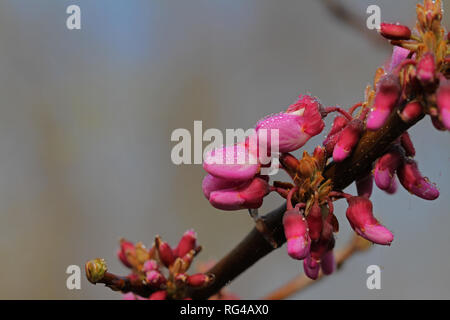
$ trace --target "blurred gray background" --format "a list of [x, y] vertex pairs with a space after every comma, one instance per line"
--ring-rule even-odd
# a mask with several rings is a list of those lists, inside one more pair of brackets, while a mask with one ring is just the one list
[[[149, 1], [145, 0], [79, 0], [65, 1], [0, 0], [0, 284], [0, 299], [119, 299], [120, 295], [100, 285], [93, 286], [83, 277], [81, 290], [67, 290], [65, 270], [69, 264], [83, 265], [90, 258], [105, 257], [112, 272], [125, 274], [126, 270], [116, 259], [115, 253], [120, 236], [150, 244], [157, 233], [174, 245], [186, 229], [194, 227], [204, 248], [198, 260], [218, 259], [235, 245], [253, 226], [245, 211], [233, 213], [219, 211], [209, 206], [201, 191], [201, 183], [204, 173], [200, 165], [174, 165], [171, 161], [171, 132], [178, 127], [193, 130], [193, 120], [203, 120], [203, 128], [251, 128], [260, 117], [285, 109], [301, 93], [309, 92], [319, 97], [324, 104], [348, 106], [362, 99], [364, 87], [373, 80], [374, 71], [388, 59], [390, 48], [381, 42], [368, 40], [366, 34], [337, 19], [318, 0], [188, 0]], [[402, 189], [393, 197], [376, 190], [373, 199], [376, 215], [396, 234], [392, 247], [377, 247], [350, 260], [343, 270], [294, 297], [298, 299], [333, 299], [450, 298], [450, 211], [449, 134], [435, 131], [428, 118], [410, 130], [418, 151], [417, 157], [422, 172], [440, 186], [441, 197], [432, 203], [416, 198]], [[243, 298], [259, 298], [302, 271], [301, 264], [289, 258], [284, 247], [260, 261], [229, 286]], [[346, 7], [361, 18], [361, 30], [365, 28], [366, 7], [372, 3], [381, 6], [383, 20], [414, 25], [416, 0], [389, 1], [346, 0]], [[66, 27], [66, 7], [71, 4], [80, 5], [82, 12], [82, 31], [69, 31]], [[367, 290], [365, 269], [372, 264], [382, 267], [381, 290]], [[336, 210], [341, 224], [337, 247], [344, 245], [351, 233], [345, 218], [345, 204], [338, 202]], [[282, 203], [278, 196], [271, 194], [264, 203], [263, 212]], [[310, 151], [323, 140], [323, 133], [307, 146]]]

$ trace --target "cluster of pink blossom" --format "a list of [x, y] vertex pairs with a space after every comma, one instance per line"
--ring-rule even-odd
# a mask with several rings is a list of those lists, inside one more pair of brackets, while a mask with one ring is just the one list
[[[373, 204], [369, 199], [372, 193], [373, 181], [383, 191], [393, 195], [397, 189], [397, 178], [407, 191], [425, 200], [435, 200], [439, 195], [438, 189], [419, 172], [417, 163], [413, 160], [415, 149], [408, 133], [401, 134], [375, 162], [372, 170], [356, 181], [358, 196], [353, 196], [338, 190], [333, 190], [333, 182], [322, 175], [331, 160], [335, 163], [342, 162], [351, 157], [364, 134], [381, 130], [396, 113], [404, 123], [410, 124], [421, 119], [426, 114], [430, 115], [434, 126], [440, 130], [450, 130], [450, 99], [449, 60], [442, 48], [446, 50], [449, 39], [440, 24], [441, 10], [438, 5], [426, 0], [424, 7], [419, 6], [417, 35], [404, 25], [382, 23], [380, 33], [391, 41], [394, 47], [390, 63], [385, 70], [381, 68], [377, 71], [373, 87], [367, 86], [365, 100], [346, 111], [338, 107], [323, 107], [317, 98], [304, 94], [284, 112], [266, 117], [257, 123], [255, 134], [242, 143], [213, 150], [208, 154], [204, 167], [208, 174], [203, 181], [203, 193], [214, 207], [225, 210], [255, 209], [261, 206], [266, 195], [273, 191], [287, 199], [287, 210], [282, 218], [289, 257], [303, 261], [305, 275], [316, 280], [321, 269], [324, 274], [331, 274], [335, 267], [333, 251], [335, 243], [334, 235], [339, 229], [338, 221], [334, 215], [333, 201], [344, 198], [349, 202], [346, 217], [356, 234], [376, 244], [390, 245], [394, 238], [392, 233], [373, 216]], [[280, 167], [286, 171], [292, 179], [292, 183], [275, 181], [271, 186], [268, 176], [261, 174], [262, 164], [258, 162], [241, 164], [217, 160], [217, 155], [227, 154], [227, 160], [236, 160], [239, 155], [244, 155], [248, 158], [258, 159], [260, 151], [253, 141], [262, 141], [276, 147], [277, 153], [268, 148], [269, 157], [279, 157]], [[321, 133], [324, 128], [323, 118], [331, 112], [339, 112], [321, 148], [317, 147], [311, 157], [306, 151], [299, 160], [289, 153], [303, 147], [310, 138]], [[273, 141], [259, 133], [261, 129], [278, 131], [279, 141]], [[421, 9], [424, 13], [424, 21], [421, 20]], [[359, 107], [359, 115], [353, 115]]]
[[193, 230], [189, 230], [184, 233], [176, 248], [172, 248], [169, 244], [156, 237], [154, 245], [148, 251], [140, 244], [134, 244], [126, 240], [122, 240], [117, 255], [119, 259], [124, 265], [133, 270], [128, 276], [129, 279], [142, 281], [150, 288], [155, 290], [147, 297], [142, 297], [134, 293], [130, 292], [124, 295], [124, 298], [129, 300], [144, 299], [153, 300], [176, 299], [186, 299], [186, 289], [205, 286], [212, 282], [213, 278], [212, 275], [205, 273], [200, 273], [189, 275], [186, 272], [192, 263], [195, 256], [201, 249], [196, 243], [197, 236]]

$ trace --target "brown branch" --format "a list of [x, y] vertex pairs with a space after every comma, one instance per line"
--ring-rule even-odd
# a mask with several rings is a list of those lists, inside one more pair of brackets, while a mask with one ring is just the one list
[[[404, 132], [417, 122], [423, 118], [423, 116], [413, 123], [407, 123], [403, 122], [396, 112], [393, 112], [384, 127], [377, 131], [366, 131], [362, 137], [351, 157], [340, 163], [332, 163], [327, 166], [324, 175], [327, 179], [331, 179], [335, 190], [343, 190], [354, 181], [371, 170], [373, 162], [384, 153], [391, 143], [399, 137]], [[215, 282], [209, 287], [190, 291], [190, 296], [194, 299], [206, 299], [217, 292], [260, 259], [272, 251], [275, 248], [267, 242], [262, 234], [254, 228], [234, 249], [217, 263], [209, 272], [215, 275]], [[282, 218], [286, 207], [283, 205], [263, 217], [267, 227], [279, 247], [286, 241], [282, 225]]]
[[[316, 283], [324, 277], [323, 273], [321, 271], [317, 280], [313, 280], [309, 278], [304, 274], [301, 274], [295, 277], [279, 288], [262, 298], [264, 300], [278, 300], [285, 299], [294, 294]], [[355, 253], [359, 252], [363, 249], [357, 243], [363, 238], [360, 238], [355, 235], [350, 242], [346, 247], [337, 252], [336, 257], [336, 264], [337, 270], [341, 269], [345, 261], [352, 257]]]

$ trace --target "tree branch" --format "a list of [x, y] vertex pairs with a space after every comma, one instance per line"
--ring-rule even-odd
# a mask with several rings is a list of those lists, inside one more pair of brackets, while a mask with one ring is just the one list
[[[376, 131], [366, 131], [362, 137], [352, 156], [340, 163], [332, 163], [327, 166], [324, 173], [324, 178], [332, 180], [333, 184], [334, 190], [342, 190], [349, 186], [352, 182], [368, 173], [372, 168], [372, 163], [385, 152], [388, 147], [404, 132], [416, 123], [423, 118], [423, 116], [412, 123], [404, 123], [395, 111], [391, 115], [384, 127]], [[215, 275], [215, 279], [214, 283], [207, 287], [190, 291], [189, 295], [194, 299], [206, 299], [217, 292], [260, 259], [270, 253], [275, 248], [267, 242], [262, 234], [255, 227], [234, 249], [218, 262], [209, 272]], [[265, 221], [267, 229], [272, 235], [279, 248], [286, 240], [284, 234], [282, 223], [282, 218], [285, 211], [285, 204], [262, 217]]]

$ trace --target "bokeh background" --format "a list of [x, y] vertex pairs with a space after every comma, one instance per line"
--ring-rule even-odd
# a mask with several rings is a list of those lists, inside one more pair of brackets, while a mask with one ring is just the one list
[[[73, 263], [82, 267], [87, 259], [105, 257], [112, 272], [125, 274], [126, 270], [116, 259], [115, 253], [120, 236], [150, 244], [157, 233], [174, 245], [186, 229], [194, 227], [204, 248], [199, 259], [218, 259], [235, 245], [253, 226], [246, 212], [227, 213], [211, 208], [200, 190], [204, 173], [200, 165], [174, 165], [171, 161], [171, 132], [178, 127], [193, 130], [193, 120], [203, 120], [203, 128], [251, 128], [260, 117], [282, 110], [296, 99], [298, 94], [309, 92], [319, 97], [324, 104], [349, 106], [361, 99], [365, 86], [371, 82], [375, 69], [387, 60], [391, 48], [372, 38], [365, 27], [366, 9], [371, 3], [381, 6], [383, 20], [414, 24], [416, 0], [349, 0], [341, 2], [360, 19], [360, 27], [356, 28], [337, 18], [318, 0], [171, 0], [167, 1], [129, 0], [116, 1], [96, 0], [0, 0], [0, 284], [0, 299], [119, 299], [120, 295], [100, 285], [93, 286], [83, 277], [81, 290], [67, 290], [65, 269]], [[376, 215], [396, 234], [392, 247], [377, 247], [350, 260], [343, 270], [292, 298], [297, 299], [333, 299], [450, 298], [450, 212], [449, 134], [436, 131], [427, 118], [410, 131], [417, 148], [420, 169], [440, 186], [441, 197], [432, 203], [416, 198], [402, 189], [393, 197], [376, 190], [373, 196]], [[289, 258], [284, 247], [265, 258], [228, 286], [243, 298], [260, 298], [301, 271], [301, 264]], [[80, 5], [82, 12], [82, 31], [69, 31], [66, 27], [66, 7], [72, 4]], [[382, 269], [381, 290], [367, 290], [366, 267], [377, 263]], [[350, 235], [350, 228], [345, 220], [345, 204], [337, 202], [337, 211], [342, 228], [336, 246], [343, 246]], [[263, 211], [277, 206], [282, 200], [272, 194], [265, 202]], [[324, 134], [311, 141], [306, 149], [311, 150], [323, 140]]]

